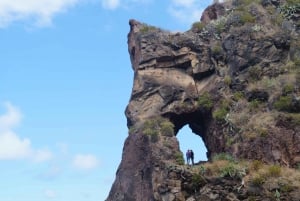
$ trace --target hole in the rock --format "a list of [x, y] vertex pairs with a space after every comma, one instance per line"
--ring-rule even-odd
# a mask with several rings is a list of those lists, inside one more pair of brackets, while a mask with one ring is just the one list
[[[190, 129], [188, 125], [186, 125], [178, 131], [177, 136], [176, 136], [179, 142], [180, 149], [184, 156], [185, 158], [185, 154], [188, 149], [189, 149], [193, 150], [194, 154], [194, 162], [197, 163], [201, 161], [207, 161], [207, 149], [201, 137], [193, 133], [191, 129]], [[186, 157], [185, 160], [186, 162]]]

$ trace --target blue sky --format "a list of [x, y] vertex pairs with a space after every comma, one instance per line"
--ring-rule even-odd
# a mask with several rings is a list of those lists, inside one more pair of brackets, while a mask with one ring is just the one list
[[[115, 173], [121, 160], [123, 144], [127, 134], [126, 120], [124, 111], [130, 97], [133, 75], [127, 49], [127, 35], [129, 31], [128, 21], [132, 18], [170, 31], [187, 31], [192, 23], [200, 19], [201, 12], [213, 1], [179, 0], [40, 0], [0, 0], [0, 140], [0, 201], [100, 201], [105, 199], [115, 178]], [[205, 159], [205, 151], [200, 138], [191, 133], [189, 127], [184, 127], [178, 135], [182, 152], [190, 148], [194, 150], [196, 160]]]

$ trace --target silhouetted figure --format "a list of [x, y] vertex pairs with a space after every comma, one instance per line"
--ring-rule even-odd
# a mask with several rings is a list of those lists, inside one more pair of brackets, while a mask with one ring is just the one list
[[194, 154], [193, 150], [190, 150], [190, 156], [192, 164], [193, 166], [194, 164]]
[[186, 155], [187, 165], [191, 164], [190, 163], [191, 158], [191, 154], [190, 150], [187, 150]]

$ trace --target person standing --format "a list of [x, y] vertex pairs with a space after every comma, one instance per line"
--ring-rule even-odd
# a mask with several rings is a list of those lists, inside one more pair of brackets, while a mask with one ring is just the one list
[[191, 156], [190, 152], [191, 154], [190, 150], [187, 150], [186, 155], [187, 165], [191, 164], [190, 163]]
[[190, 150], [190, 157], [192, 165], [194, 165], [194, 154], [193, 150]]

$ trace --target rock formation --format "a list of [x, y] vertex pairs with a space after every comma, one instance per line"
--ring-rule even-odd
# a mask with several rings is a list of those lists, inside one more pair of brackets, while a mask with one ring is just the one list
[[[134, 74], [134, 81], [131, 97], [125, 112], [129, 134], [124, 145], [122, 160], [116, 174], [116, 178], [106, 201], [160, 201], [225, 200], [275, 200], [279, 197], [288, 200], [299, 200], [299, 183], [294, 183], [288, 179], [284, 181], [273, 179], [268, 184], [267, 175], [275, 176], [271, 173], [259, 174], [265, 181], [255, 183], [255, 176], [249, 173], [248, 167], [238, 169], [236, 163], [230, 164], [234, 171], [228, 171], [220, 177], [212, 176], [212, 167], [198, 165], [198, 169], [184, 166], [183, 155], [180, 150], [176, 135], [183, 126], [188, 125], [195, 134], [202, 138], [207, 148], [209, 161], [213, 161], [214, 156], [226, 154], [232, 157], [234, 161], [246, 160], [276, 168], [299, 168], [300, 164], [300, 34], [300, 3], [296, 0], [283, 1], [269, 0], [256, 1], [234, 0], [222, 4], [216, 3], [209, 7], [204, 12], [200, 22], [194, 23], [191, 29], [183, 33], [174, 33], [130, 19], [130, 32], [128, 36], [128, 48]], [[290, 183], [290, 189], [286, 191], [282, 190], [282, 183]]]

